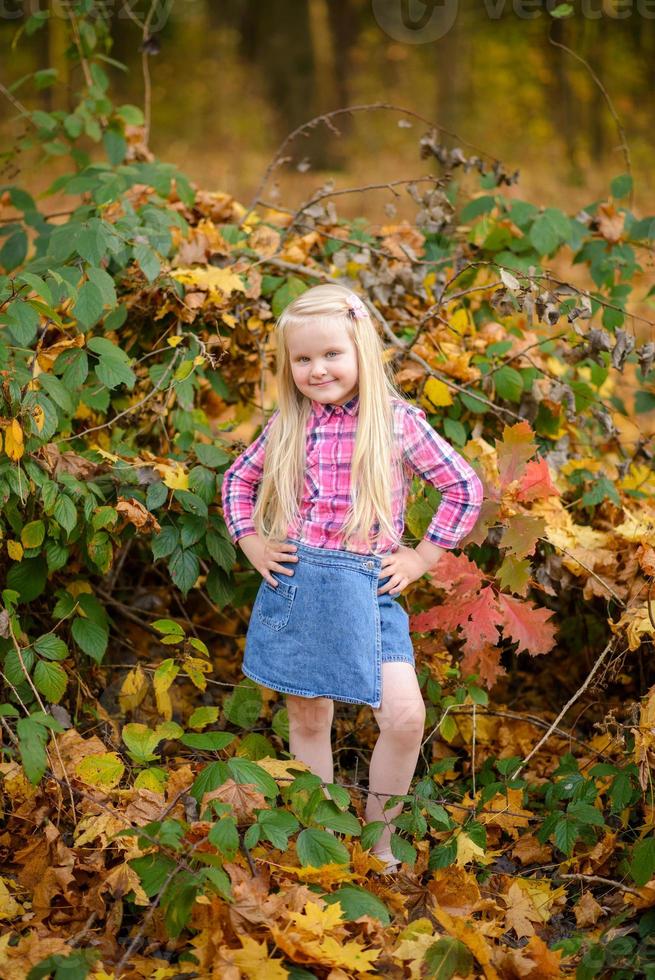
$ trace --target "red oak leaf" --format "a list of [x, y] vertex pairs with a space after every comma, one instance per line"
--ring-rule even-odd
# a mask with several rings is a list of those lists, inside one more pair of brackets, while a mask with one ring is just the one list
[[477, 673], [488, 689], [492, 687], [498, 678], [507, 672], [500, 663], [500, 652], [498, 647], [488, 644], [475, 651], [467, 651], [461, 662], [462, 677], [472, 673]]
[[463, 554], [455, 555], [449, 550], [444, 552], [435, 567], [430, 574], [430, 578], [436, 587], [447, 587], [451, 593], [455, 591], [461, 594], [477, 591], [481, 587], [482, 581], [482, 573], [478, 567]]
[[559, 496], [560, 492], [552, 482], [547, 462], [543, 456], [528, 463], [520, 482], [518, 499], [522, 501], [529, 501], [555, 495]]
[[464, 624], [462, 632], [466, 640], [464, 650], [467, 654], [477, 651], [488, 643], [493, 644], [498, 643], [499, 639], [498, 628], [503, 625], [503, 617], [497, 605], [495, 593], [491, 587], [487, 586], [469, 603], [460, 603], [460, 608], [468, 613], [469, 621]]
[[555, 643], [555, 634], [557, 627], [554, 622], [547, 622], [554, 614], [548, 609], [536, 607], [532, 602], [513, 597], [505, 593], [499, 593], [496, 600], [503, 615], [503, 632], [505, 636], [519, 643], [517, 652], [525, 650], [532, 655], [544, 654], [551, 650]]

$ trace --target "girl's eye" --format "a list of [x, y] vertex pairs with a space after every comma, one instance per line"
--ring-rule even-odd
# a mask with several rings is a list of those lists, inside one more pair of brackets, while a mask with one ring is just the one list
[[338, 356], [338, 352], [334, 351], [330, 351], [327, 355], [329, 357], [333, 355], [336, 356]]

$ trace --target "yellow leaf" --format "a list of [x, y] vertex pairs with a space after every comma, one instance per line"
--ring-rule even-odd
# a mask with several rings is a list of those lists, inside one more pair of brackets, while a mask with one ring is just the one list
[[239, 275], [232, 271], [231, 267], [220, 268], [212, 266], [199, 266], [190, 268], [179, 268], [172, 271], [171, 275], [179, 281], [196, 289], [202, 289], [207, 291], [210, 298], [220, 302], [226, 297], [228, 297], [235, 291], [245, 292], [245, 287]]
[[105, 789], [112, 789], [119, 783], [124, 773], [125, 767], [119, 756], [114, 752], [87, 756], [79, 762], [75, 768], [76, 774], [87, 784], [101, 787]]
[[309, 766], [305, 763], [298, 760], [283, 760], [270, 757], [264, 757], [257, 760], [257, 765], [263, 768], [275, 779], [291, 779], [291, 770], [296, 770], [309, 771]]
[[155, 692], [158, 712], [169, 722], [172, 718], [173, 709], [171, 701], [168, 691], [179, 671], [179, 666], [175, 664], [174, 659], [166, 659], [156, 669], [153, 679], [153, 684]]
[[285, 980], [290, 975], [279, 959], [270, 959], [266, 941], [259, 943], [251, 937], [240, 935], [239, 939], [242, 945], [242, 950], [231, 950], [231, 958], [248, 980]]
[[450, 328], [454, 330], [458, 334], [462, 335], [467, 332], [471, 325], [471, 322], [468, 310], [462, 307], [461, 307], [448, 317], [448, 321]]
[[237, 318], [232, 315], [227, 313], [223, 313], [222, 318], [223, 322], [228, 326], [232, 328], [238, 323]]
[[486, 855], [484, 849], [475, 843], [469, 835], [461, 831], [457, 837], [457, 851], [456, 862], [458, 866], [463, 866], [471, 861], [475, 860], [483, 864], [490, 863], [491, 857]]
[[104, 458], [112, 462], [116, 462], [119, 461], [120, 457], [112, 453], [107, 451], [98, 445], [96, 444], [91, 444], [91, 448], [98, 453]]
[[119, 704], [122, 711], [126, 712], [130, 710], [134, 710], [141, 702], [147, 693], [148, 687], [148, 680], [146, 675], [140, 666], [138, 666], [129, 671], [121, 687], [119, 695]]
[[183, 668], [191, 681], [200, 691], [205, 691], [207, 684], [204, 674], [212, 671], [212, 665], [198, 658], [191, 657], [187, 657], [183, 664]]
[[187, 490], [189, 485], [188, 476], [184, 469], [178, 462], [171, 465], [167, 464], [155, 464], [154, 468], [162, 477], [164, 484], [171, 489]]
[[181, 335], [178, 335], [167, 338], [167, 344], [172, 347], [178, 346], [184, 339]]
[[24, 452], [23, 431], [17, 419], [13, 419], [7, 428], [5, 439], [5, 452], [10, 459], [17, 461], [22, 457]]
[[431, 377], [427, 380], [423, 391], [433, 406], [446, 406], [452, 404], [453, 400], [450, 390], [446, 384], [438, 379]]
[[205, 358], [201, 355], [197, 355], [194, 359], [193, 361], [193, 365], [195, 366], [199, 366], [203, 364], [205, 362]]
[[163, 770], [152, 768], [143, 770], [139, 773], [134, 782], [134, 789], [144, 788], [160, 794], [164, 793], [165, 787], [167, 780], [167, 775]]
[[24, 913], [24, 909], [22, 905], [16, 901], [10, 893], [4, 879], [0, 878], [0, 920], [9, 921], [16, 918]]
[[615, 533], [627, 540], [636, 543], [647, 544], [655, 547], [655, 518], [647, 515], [645, 511], [638, 515], [629, 511], [624, 505], [623, 511], [625, 519], [621, 524], [613, 529]]
[[21, 561], [23, 557], [23, 547], [21, 543], [17, 541], [11, 540], [7, 542], [7, 549], [10, 559], [17, 561]]
[[38, 432], [42, 432], [45, 421], [45, 414], [43, 410], [40, 405], [36, 405], [33, 410], [32, 413]]
[[314, 936], [321, 937], [326, 930], [331, 930], [342, 922], [342, 910], [339, 901], [321, 907], [317, 902], [307, 901], [302, 912], [291, 912], [290, 917], [298, 927]]
[[[81, 580], [77, 580], [67, 585], [67, 591], [75, 598], [82, 593], [87, 594], [93, 594], [92, 587], [88, 581]], [[78, 614], [83, 616], [83, 611], [79, 609]]]

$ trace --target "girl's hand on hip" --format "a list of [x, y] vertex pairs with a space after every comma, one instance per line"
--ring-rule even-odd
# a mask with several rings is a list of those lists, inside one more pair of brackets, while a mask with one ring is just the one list
[[246, 536], [239, 540], [239, 545], [251, 563], [267, 582], [275, 589], [279, 583], [272, 575], [273, 571], [283, 575], [290, 576], [294, 575], [294, 570], [282, 566], [281, 562], [297, 562], [298, 558], [296, 554], [297, 545], [287, 542], [267, 542], [257, 534]]
[[382, 588], [378, 589], [378, 596], [388, 592], [394, 595], [398, 595], [411, 583], [420, 578], [428, 569], [428, 565], [425, 560], [417, 551], [412, 548], [400, 545], [397, 551], [393, 554], [385, 556], [381, 559], [380, 578], [390, 576], [389, 580]]

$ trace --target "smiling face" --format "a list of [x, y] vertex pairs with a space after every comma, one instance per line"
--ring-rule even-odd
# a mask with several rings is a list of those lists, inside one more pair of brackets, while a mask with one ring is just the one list
[[330, 325], [306, 323], [296, 325], [288, 330], [287, 348], [293, 379], [300, 392], [308, 398], [324, 404], [342, 405], [351, 399], [358, 391], [358, 361], [357, 350], [345, 324], [337, 321]]

